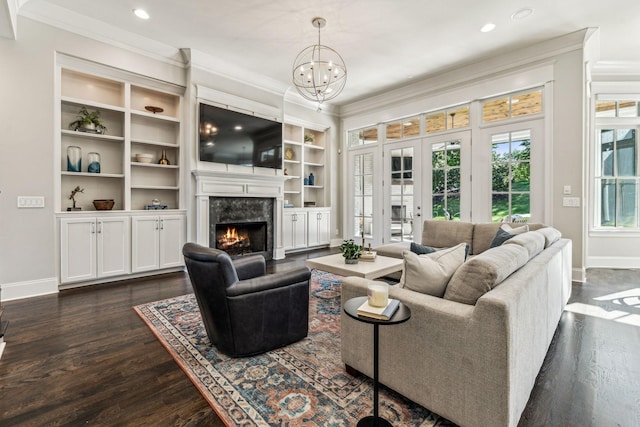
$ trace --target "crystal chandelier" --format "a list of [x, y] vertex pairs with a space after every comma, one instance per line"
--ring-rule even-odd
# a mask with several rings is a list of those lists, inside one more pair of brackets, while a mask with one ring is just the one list
[[320, 39], [320, 29], [326, 25], [326, 19], [319, 17], [314, 17], [311, 24], [318, 29], [318, 45], [311, 45], [300, 52], [294, 62], [292, 75], [294, 84], [299, 93], [306, 99], [317, 102], [321, 104], [338, 96], [344, 88], [346, 82], [347, 72], [343, 59], [335, 50], [321, 44]]

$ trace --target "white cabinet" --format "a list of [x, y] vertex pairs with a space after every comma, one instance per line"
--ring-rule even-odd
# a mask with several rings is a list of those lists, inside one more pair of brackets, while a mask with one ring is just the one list
[[183, 265], [182, 248], [185, 241], [185, 215], [150, 215], [148, 216], [133, 216], [132, 221], [132, 271], [136, 273], [181, 266]]
[[283, 216], [283, 245], [285, 250], [298, 249], [307, 248], [307, 213], [303, 210], [299, 210], [285, 209]]
[[61, 283], [68, 283], [91, 280], [126, 274], [130, 272], [130, 264], [129, 217], [84, 217], [80, 218], [60, 218], [61, 264]]
[[331, 235], [330, 231], [331, 227], [330, 214], [330, 210], [308, 210], [308, 240], [307, 242], [309, 247], [329, 244]]

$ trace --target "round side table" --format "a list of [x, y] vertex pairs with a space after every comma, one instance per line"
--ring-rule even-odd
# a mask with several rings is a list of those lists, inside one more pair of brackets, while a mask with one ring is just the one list
[[346, 314], [356, 320], [366, 323], [373, 324], [374, 330], [374, 340], [373, 347], [374, 355], [373, 402], [374, 415], [362, 418], [357, 425], [359, 427], [392, 427], [391, 423], [378, 415], [378, 395], [379, 391], [378, 372], [379, 340], [379, 326], [399, 324], [408, 321], [411, 316], [411, 312], [409, 308], [401, 302], [398, 308], [392, 317], [388, 320], [384, 320], [358, 315], [357, 310], [367, 299], [366, 295], [365, 297], [358, 297], [350, 299], [344, 304], [344, 310]]

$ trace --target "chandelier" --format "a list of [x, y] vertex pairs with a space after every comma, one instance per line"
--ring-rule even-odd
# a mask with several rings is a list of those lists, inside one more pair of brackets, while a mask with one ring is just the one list
[[311, 45], [300, 52], [294, 61], [292, 77], [293, 83], [300, 94], [306, 99], [321, 104], [338, 96], [344, 88], [346, 82], [347, 72], [343, 59], [336, 51], [327, 46], [322, 45], [320, 41], [320, 29], [326, 25], [326, 19], [319, 17], [314, 17], [311, 24], [318, 29], [318, 45]]

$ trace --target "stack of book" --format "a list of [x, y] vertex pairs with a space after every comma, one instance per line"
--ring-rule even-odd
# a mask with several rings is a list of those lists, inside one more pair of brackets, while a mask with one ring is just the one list
[[376, 252], [374, 251], [366, 251], [366, 250], [361, 252], [360, 259], [362, 261], [368, 262], [372, 262], [375, 261], [376, 256]]
[[395, 299], [389, 299], [387, 305], [383, 307], [376, 307], [369, 304], [367, 299], [357, 310], [357, 315], [362, 316], [369, 317], [381, 320], [389, 320], [397, 310], [399, 306], [399, 301]]

